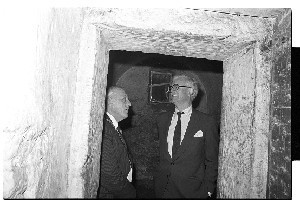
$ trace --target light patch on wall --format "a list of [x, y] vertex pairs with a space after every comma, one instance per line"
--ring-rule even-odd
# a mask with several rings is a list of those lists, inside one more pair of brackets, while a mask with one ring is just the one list
[[2, 58], [4, 60], [4, 64], [1, 69], [1, 83], [0, 87], [2, 96], [1, 103], [1, 125], [11, 128], [26, 121], [27, 122], [33, 118], [24, 118], [37, 113], [36, 112], [34, 94], [34, 74], [36, 71], [36, 56], [37, 34], [37, 10], [33, 8], [29, 9], [15, 8], [13, 12], [9, 9], [4, 10], [5, 19], [10, 19], [5, 21], [5, 26], [9, 30], [3, 38], [2, 47], [4, 43], [5, 52], [10, 54]]

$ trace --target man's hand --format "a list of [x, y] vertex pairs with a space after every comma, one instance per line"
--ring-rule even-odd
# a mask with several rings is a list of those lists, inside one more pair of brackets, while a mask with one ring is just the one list
[[212, 193], [210, 192], [208, 192], [208, 197], [211, 198], [212, 197]]

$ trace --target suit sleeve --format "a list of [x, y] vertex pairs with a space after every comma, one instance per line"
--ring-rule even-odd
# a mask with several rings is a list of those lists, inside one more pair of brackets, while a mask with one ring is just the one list
[[207, 187], [207, 192], [209, 192], [213, 193], [216, 186], [217, 179], [218, 173], [218, 164], [219, 144], [219, 138], [218, 131], [216, 123], [213, 118], [209, 117], [208, 119], [209, 123], [207, 130], [207, 135], [205, 139], [205, 180]]
[[128, 181], [127, 176], [127, 174], [123, 174], [122, 169], [120, 169], [120, 165], [118, 164], [118, 160], [116, 156], [118, 149], [119, 151], [118, 147], [120, 147], [115, 139], [111, 136], [104, 136], [103, 139], [102, 151], [101, 170], [101, 182], [105, 188], [109, 190], [110, 192], [114, 194], [115, 197], [120, 198], [135, 198], [135, 190], [132, 184]]

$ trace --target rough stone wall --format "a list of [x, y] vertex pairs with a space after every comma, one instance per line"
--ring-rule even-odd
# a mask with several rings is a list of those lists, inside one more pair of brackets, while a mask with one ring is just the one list
[[[97, 144], [88, 147], [88, 134], [91, 141], [97, 141], [92, 132], [101, 132], [101, 125], [94, 129], [95, 121], [89, 117], [101, 115], [102, 109], [91, 113], [92, 99], [97, 97], [98, 93], [92, 91], [92, 87], [100, 87], [99, 95], [103, 95], [103, 86], [93, 80], [96, 50], [95, 29], [91, 22], [84, 29], [84, 36], [81, 32], [83, 17], [81, 9], [52, 9], [44, 13], [39, 29], [38, 55], [37, 66], [28, 68], [29, 77], [36, 76], [35, 84], [25, 87], [27, 92], [23, 95], [24, 86], [14, 93], [20, 95], [20, 101], [30, 101], [23, 106], [23, 112], [15, 116], [17, 120], [4, 128], [4, 198], [77, 198], [94, 196], [95, 191], [90, 192], [83, 190], [98, 183], [86, 182], [85, 187], [82, 175], [89, 177], [98, 177], [90, 174], [97, 174], [97, 161], [91, 163], [88, 155], [94, 155]], [[236, 15], [232, 16], [219, 13], [196, 11], [188, 12], [182, 11], [167, 11], [168, 31], [165, 31], [165, 21], [156, 20], [158, 10], [149, 13], [130, 11], [115, 12], [110, 9], [99, 11], [89, 11], [89, 17], [95, 14], [95, 22], [104, 32], [106, 42], [109, 48], [198, 57], [223, 60], [254, 40], [259, 39], [270, 31], [270, 20]], [[260, 139], [253, 138], [249, 132], [257, 129], [251, 128], [250, 119], [255, 124], [258, 120], [253, 108], [253, 69], [249, 67], [251, 63], [243, 62], [248, 51], [239, 58], [231, 58], [225, 66], [231, 69], [226, 75], [224, 82], [223, 128], [222, 146], [226, 146], [221, 153], [225, 154], [221, 161], [220, 197], [246, 198], [251, 196], [248, 191], [254, 184], [253, 178], [254, 173], [249, 173], [252, 163], [257, 166], [259, 162], [251, 162], [256, 156], [256, 150], [251, 156], [250, 152]], [[280, 81], [289, 81], [290, 67], [289, 51], [290, 39], [290, 22], [289, 13], [278, 20], [275, 28], [274, 45], [274, 60], [273, 77], [271, 114], [273, 119], [271, 126], [272, 134], [270, 145], [268, 194], [270, 198], [284, 198], [290, 196], [290, 159], [289, 155], [290, 143], [289, 120], [290, 110], [290, 86]], [[257, 180], [263, 175], [256, 170]], [[240, 85], [247, 89], [234, 89]], [[99, 101], [95, 106], [101, 106], [103, 101]], [[234, 159], [235, 155], [245, 160]], [[197, 33], [187, 33], [194, 29]], [[82, 170], [86, 160], [86, 167]]]
[[282, 18], [278, 19], [274, 27], [274, 33], [272, 45], [273, 57], [271, 92], [272, 97], [271, 98], [270, 108], [271, 122], [270, 127], [271, 135], [269, 143], [269, 159], [268, 182], [268, 189], [267, 198], [272, 199], [291, 199], [291, 12], [290, 10], [282, 16]]
[[200, 9], [192, 10], [194, 9], [111, 9], [103, 10], [91, 9], [91, 13], [98, 13], [105, 17], [98, 20], [98, 26], [102, 28], [109, 44], [114, 50], [141, 51], [145, 53], [160, 53], [168, 55], [204, 58], [215, 60], [224, 60], [248, 44], [261, 38], [269, 31], [269, 19], [240, 15], [232, 15], [228, 13], [215, 12], [210, 10]]
[[255, 67], [253, 62], [254, 58], [253, 46], [249, 49], [245, 49], [237, 55], [224, 62], [223, 93], [221, 125], [220, 151], [219, 158], [218, 194], [220, 198], [232, 198], [236, 199], [241, 198], [251, 198], [250, 194], [251, 188], [249, 183], [251, 182], [251, 174], [253, 158], [253, 140], [254, 136], [252, 130], [255, 100]]
[[[100, 150], [98, 141], [100, 142], [99, 134], [102, 130], [101, 120], [103, 112], [103, 105], [105, 93], [106, 76], [105, 72], [106, 50], [100, 33], [95, 26], [90, 23], [88, 19], [85, 18], [82, 27], [81, 41], [79, 53], [79, 59], [77, 75], [75, 100], [74, 109], [74, 117], [72, 125], [72, 130], [70, 142], [70, 151], [68, 181], [68, 198], [88, 198], [95, 197], [95, 192], [99, 179], [98, 180], [99, 170], [99, 164]], [[98, 154], [95, 150], [99, 150]], [[99, 117], [98, 122], [96, 117]]]
[[251, 172], [250, 193], [251, 198], [261, 199], [265, 199], [266, 197], [267, 174], [268, 166], [267, 159], [268, 161], [268, 142], [270, 133], [269, 129], [270, 117], [269, 115], [270, 93], [271, 68], [272, 64], [271, 57], [271, 53], [270, 49], [265, 49], [266, 46], [269, 46], [269, 40], [272, 33], [269, 33], [262, 42], [256, 42], [254, 49], [254, 60], [256, 81], [255, 84], [255, 95], [254, 112], [252, 124], [252, 132], [254, 136], [253, 141], [253, 159]]
[[106, 77], [108, 70], [108, 51], [105, 44], [104, 39], [101, 35], [101, 31], [98, 30], [97, 33], [98, 39], [96, 44], [97, 48], [95, 70], [93, 78], [94, 82], [93, 87], [93, 93], [91, 105], [90, 119], [88, 139], [88, 151], [85, 162], [83, 166], [84, 192], [84, 198], [97, 198], [97, 190], [99, 186], [100, 162], [101, 153], [101, 148], [103, 124], [103, 116], [105, 109], [105, 101], [107, 80]]
[[68, 169], [69, 170], [68, 164], [71, 128], [73, 118], [74, 100], [75, 89], [79, 47], [80, 45], [81, 24], [82, 20], [81, 9], [74, 10], [52, 9], [53, 15], [50, 26], [50, 31], [48, 34], [48, 40], [46, 50], [45, 68], [47, 85], [43, 91], [49, 91], [43, 99], [47, 99], [49, 101], [50, 113], [50, 129], [48, 146], [49, 150], [46, 157], [46, 162], [43, 167], [42, 174], [38, 183], [38, 190], [36, 194], [37, 198], [67, 198]]
[[[35, 67], [23, 67], [28, 69], [28, 74], [22, 77], [33, 77], [29, 74], [34, 74], [34, 81], [32, 86], [28, 87], [31, 91], [31, 95], [25, 95], [24, 100], [28, 97], [34, 101], [28, 106], [22, 110], [30, 113], [21, 115], [22, 121], [6, 128], [4, 135], [5, 139], [4, 172], [4, 198], [63, 198], [67, 197], [68, 173], [68, 162], [71, 127], [73, 118], [74, 98], [78, 57], [78, 53], [80, 42], [81, 24], [82, 20], [81, 9], [73, 9], [69, 10], [59, 9], [47, 9], [41, 11], [38, 26], [38, 34], [32, 34], [38, 37], [37, 42], [37, 54], [33, 57], [36, 62]], [[23, 95], [22, 92], [15, 92], [15, 94]]]
[[220, 152], [219, 159], [218, 197], [222, 198], [237, 198], [246, 199], [244, 198], [262, 199], [266, 198], [267, 172], [268, 167], [267, 163], [268, 159], [269, 114], [270, 88], [270, 74], [271, 64], [270, 51], [262, 48], [265, 43], [257, 42], [224, 62], [224, 76], [221, 127]]

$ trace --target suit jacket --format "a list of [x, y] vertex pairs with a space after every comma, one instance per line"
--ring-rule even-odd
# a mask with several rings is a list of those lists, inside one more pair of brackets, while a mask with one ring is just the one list
[[135, 189], [132, 184], [128, 181], [127, 176], [130, 170], [130, 162], [126, 143], [124, 139], [113, 126], [112, 122], [109, 117], [105, 114], [104, 123], [104, 127], [102, 141], [102, 150], [100, 170], [100, 186], [98, 192], [98, 198], [103, 199], [109, 198], [112, 199], [131, 199], [136, 197], [136, 193]]
[[[191, 199], [204, 199], [208, 197], [208, 192], [213, 192], [216, 186], [218, 163], [218, 151], [219, 137], [217, 127], [213, 118], [208, 115], [193, 109], [184, 138], [176, 154], [171, 157], [168, 151], [168, 146], [167, 142], [168, 130], [171, 123], [172, 116], [174, 112], [170, 112], [164, 113], [159, 116], [157, 121], [159, 137], [159, 146], [160, 160], [158, 169], [155, 180], [155, 190], [157, 198], [178, 199], [186, 198]], [[201, 129], [203, 137], [194, 137], [194, 135]]]

